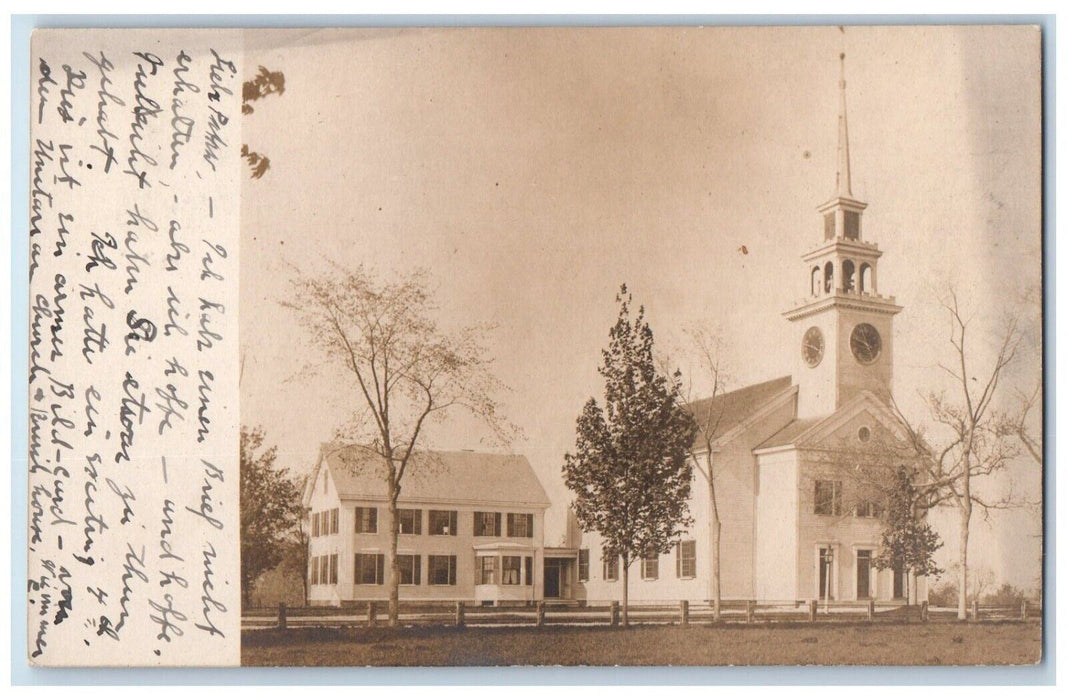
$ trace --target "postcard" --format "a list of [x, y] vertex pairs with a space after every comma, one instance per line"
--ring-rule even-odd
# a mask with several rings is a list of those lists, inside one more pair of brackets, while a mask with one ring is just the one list
[[1041, 662], [1043, 629], [1042, 38], [1039, 26], [614, 27], [243, 29], [48, 29], [33, 34], [30, 83], [28, 555], [27, 656], [33, 666], [418, 666], [1027, 665]]

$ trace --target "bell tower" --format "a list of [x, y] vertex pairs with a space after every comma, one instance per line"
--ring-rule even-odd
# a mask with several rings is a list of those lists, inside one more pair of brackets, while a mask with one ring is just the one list
[[823, 238], [803, 256], [806, 297], [784, 315], [791, 323], [797, 356], [794, 380], [798, 385], [798, 418], [822, 416], [833, 412], [860, 391], [868, 390], [884, 396], [892, 389], [892, 318], [903, 309], [892, 298], [878, 294], [877, 264], [882, 254], [877, 245], [864, 239], [862, 217], [867, 204], [854, 197], [852, 190], [844, 70], [845, 56], [842, 52], [839, 92], [837, 167], [835, 194], [816, 209], [823, 218]]

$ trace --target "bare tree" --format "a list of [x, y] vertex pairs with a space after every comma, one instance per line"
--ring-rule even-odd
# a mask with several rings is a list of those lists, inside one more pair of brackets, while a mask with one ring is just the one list
[[[715, 484], [714, 457], [715, 444], [720, 436], [720, 428], [727, 407], [723, 397], [726, 392], [727, 379], [722, 359], [722, 342], [719, 336], [701, 328], [694, 328], [686, 331], [688, 342], [687, 354], [692, 353], [696, 369], [685, 374], [690, 377], [698, 373], [704, 375], [711, 383], [709, 395], [698, 402], [694, 397], [691, 382], [674, 384], [681, 402], [688, 406], [696, 426], [696, 437], [688, 447], [689, 459], [706, 483], [709, 502], [709, 543], [711, 568], [710, 591], [715, 621], [721, 620], [721, 541], [722, 527]], [[664, 357], [664, 369], [669, 371], [670, 359]]]
[[383, 459], [389, 518], [388, 614], [390, 626], [398, 624], [399, 572], [396, 553], [399, 529], [397, 507], [406, 474], [417, 460], [412, 460], [429, 424], [454, 410], [464, 411], [483, 421], [498, 436], [506, 440], [513, 430], [499, 415], [496, 394], [506, 388], [494, 377], [484, 341], [488, 326], [471, 326], [450, 333], [439, 328], [433, 317], [437, 309], [425, 270], [415, 270], [393, 282], [383, 282], [362, 266], [347, 271], [335, 263], [326, 275], [297, 275], [293, 282], [294, 297], [282, 304], [296, 312], [310, 339], [331, 361], [347, 370], [353, 383], [354, 404], [358, 407], [349, 439], [360, 441]]
[[944, 306], [949, 315], [952, 363], [939, 365], [950, 379], [951, 392], [929, 392], [923, 397], [937, 432], [933, 435], [912, 426], [894, 401], [894, 409], [916, 454], [924, 478], [920, 486], [927, 496], [928, 507], [946, 504], [957, 509], [959, 534], [958, 600], [957, 613], [959, 620], [967, 619], [968, 549], [971, 518], [976, 507], [987, 514], [990, 510], [1018, 505], [1019, 501], [1010, 494], [996, 498], [988, 498], [979, 489], [979, 479], [1004, 471], [1020, 452], [1018, 436], [1019, 415], [997, 409], [1005, 369], [1014, 360], [1019, 344], [1018, 324], [1014, 317], [1009, 318], [997, 345], [992, 363], [983, 371], [977, 368], [969, 335], [972, 322], [962, 314], [957, 295], [951, 290]]

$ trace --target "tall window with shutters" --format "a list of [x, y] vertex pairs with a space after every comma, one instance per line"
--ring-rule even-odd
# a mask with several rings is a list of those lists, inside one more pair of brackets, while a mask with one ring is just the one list
[[378, 553], [356, 553], [355, 558], [355, 583], [359, 585], [382, 585], [384, 582], [384, 554]]
[[619, 566], [619, 557], [614, 555], [609, 555], [606, 551], [602, 553], [603, 559], [603, 578], [607, 581], [614, 581], [618, 580]]
[[372, 534], [377, 533], [378, 529], [377, 507], [356, 507], [355, 512], [355, 532], [358, 534]]
[[454, 555], [428, 555], [429, 585], [456, 585], [456, 565], [457, 557]]
[[641, 574], [643, 579], [648, 580], [656, 580], [659, 576], [659, 553], [652, 554], [641, 558]]
[[399, 581], [400, 585], [421, 585], [421, 556], [417, 554], [397, 554], [397, 561], [399, 572]]
[[577, 577], [580, 582], [586, 582], [589, 580], [590, 554], [589, 549], [580, 549], [578, 553], [578, 566]]
[[422, 509], [398, 509], [397, 513], [399, 534], [410, 535], [419, 535], [422, 531]]
[[501, 514], [498, 512], [480, 512], [476, 511], [474, 514], [474, 536], [494, 536], [499, 537], [501, 533]]
[[429, 534], [437, 536], [456, 536], [457, 532], [458, 512], [453, 510], [449, 511], [441, 510], [430, 510], [428, 516]]
[[509, 513], [507, 520], [508, 537], [525, 538], [533, 538], [533, 514]]
[[493, 585], [497, 584], [496, 571], [497, 556], [493, 555], [487, 556], [477, 556], [478, 565], [477, 569], [478, 577], [478, 585]]
[[678, 578], [683, 579], [694, 578], [696, 575], [696, 542], [693, 540], [680, 541], [677, 547], [676, 574]]

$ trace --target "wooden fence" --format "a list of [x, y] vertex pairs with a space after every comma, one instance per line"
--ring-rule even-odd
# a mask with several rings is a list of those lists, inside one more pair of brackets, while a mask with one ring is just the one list
[[[630, 603], [629, 624], [740, 624], [838, 622], [920, 622], [957, 620], [956, 608], [931, 608], [925, 603], [915, 606], [873, 601], [761, 601], [722, 601], [718, 622], [711, 603], [684, 600], [673, 603]], [[469, 602], [402, 602], [399, 617], [401, 625], [502, 626], [611, 626], [621, 624], [622, 610], [617, 601], [576, 604], [539, 603], [528, 605], [485, 606]], [[246, 629], [301, 627], [340, 627], [381, 625], [387, 622], [387, 604], [382, 600], [341, 607], [314, 607], [288, 608], [283, 604], [276, 609], [262, 608], [243, 612], [242, 627]], [[1015, 620], [1041, 617], [1041, 609], [1032, 603], [1024, 602], [1018, 607], [971, 606], [967, 618], [974, 621]]]

